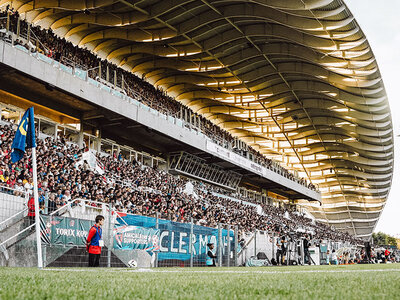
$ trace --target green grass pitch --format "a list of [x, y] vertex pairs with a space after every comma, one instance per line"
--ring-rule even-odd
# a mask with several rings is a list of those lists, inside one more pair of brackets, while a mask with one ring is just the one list
[[123, 269], [49, 269], [43, 270], [23, 268], [0, 268], [0, 299], [342, 299], [400, 299], [400, 264], [380, 265], [321, 266], [287, 267], [242, 268], [167, 268], [147, 270]]

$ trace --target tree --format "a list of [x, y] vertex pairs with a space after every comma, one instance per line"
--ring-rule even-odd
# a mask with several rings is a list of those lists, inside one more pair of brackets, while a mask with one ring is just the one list
[[389, 236], [388, 237], [388, 245], [395, 246], [397, 246], [397, 241], [395, 237]]
[[382, 232], [377, 232], [379, 233], [374, 233], [372, 234], [373, 244], [379, 246], [391, 245], [392, 246], [397, 246], [397, 242], [395, 238], [389, 235]]

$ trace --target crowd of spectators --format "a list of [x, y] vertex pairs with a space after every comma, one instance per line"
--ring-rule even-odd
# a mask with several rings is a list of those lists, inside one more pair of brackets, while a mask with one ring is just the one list
[[[358, 241], [353, 236], [336, 230], [321, 223], [314, 222], [297, 212], [293, 212], [270, 205], [262, 205], [262, 212], [257, 211], [257, 205], [244, 201], [231, 198], [216, 193], [217, 189], [211, 185], [195, 182], [191, 193], [185, 191], [189, 180], [172, 175], [162, 170], [145, 166], [135, 161], [124, 160], [121, 156], [105, 156], [97, 155], [98, 164], [105, 170], [104, 174], [96, 173], [81, 157], [85, 149], [79, 149], [77, 145], [68, 143], [61, 137], [56, 140], [48, 137], [37, 141], [37, 159], [39, 200], [42, 207], [47, 203], [48, 213], [52, 212], [71, 200], [80, 199], [88, 199], [110, 204], [118, 210], [124, 212], [154, 217], [157, 213], [160, 218], [167, 219], [177, 222], [189, 222], [191, 217], [198, 225], [217, 227], [218, 223], [237, 225], [242, 232], [248, 232], [256, 229], [267, 231], [274, 234], [279, 234], [295, 232], [300, 229], [313, 232], [315, 238], [356, 243]], [[16, 125], [0, 125], [0, 187], [6, 187], [14, 190], [17, 195], [24, 191], [30, 192], [33, 188], [32, 181], [32, 173], [29, 149], [23, 160], [13, 164], [10, 158], [12, 141]]]
[[[190, 109], [166, 94], [165, 92], [131, 73], [105, 60], [102, 60], [90, 51], [74, 45], [63, 38], [59, 38], [53, 33], [51, 29], [43, 29], [37, 26], [31, 25], [30, 37], [31, 43], [22, 43], [22, 36], [28, 36], [28, 23], [20, 18], [20, 23], [19, 27], [17, 25], [19, 17], [18, 12], [11, 10], [8, 6], [9, 16], [9, 30], [16, 33], [19, 28], [20, 38], [15, 41], [15, 44], [22, 44], [27, 46], [30, 50], [39, 51], [55, 60], [67, 65], [77, 67], [88, 71], [89, 76], [97, 80], [101, 79], [102, 82], [107, 79], [111, 86], [116, 86], [122, 89], [129, 96], [164, 114], [182, 119], [193, 124], [207, 136], [221, 145], [250, 158], [259, 164], [276, 172], [311, 189], [315, 190], [318, 188], [306, 179], [297, 176], [276, 162], [268, 158], [252, 147], [247, 146], [239, 149], [235, 147], [235, 138], [228, 132]], [[7, 12], [0, 12], [0, 27], [4, 29], [7, 25]], [[7, 34], [2, 38], [7, 38], [11, 40]]]
[[384, 247], [380, 247], [372, 248], [367, 241], [365, 247], [358, 247], [352, 252], [350, 248], [344, 249], [338, 253], [334, 250], [330, 251], [329, 249], [327, 252], [327, 264], [336, 265], [361, 264], [371, 264], [392, 263], [396, 263], [400, 262], [399, 250], [395, 248]]

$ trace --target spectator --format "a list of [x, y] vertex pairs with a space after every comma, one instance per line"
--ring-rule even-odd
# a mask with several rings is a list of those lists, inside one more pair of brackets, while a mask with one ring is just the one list
[[[227, 223], [238, 226], [241, 231], [263, 230], [273, 234], [277, 233], [282, 234], [294, 232], [299, 229], [315, 232], [314, 238], [357, 243], [356, 239], [348, 234], [337, 231], [330, 227], [318, 222], [313, 222], [297, 212], [287, 211], [283, 208], [262, 204], [260, 213], [255, 205], [247, 198], [231, 192], [223, 192], [217, 187], [204, 183], [193, 182], [194, 194], [187, 194], [183, 192], [188, 181], [184, 178], [174, 176], [162, 170], [145, 166], [138, 162], [132, 163], [121, 158], [120, 160], [98, 155], [97, 160], [104, 166], [105, 174], [100, 175], [91, 170], [90, 165], [77, 167], [77, 162], [84, 151], [73, 144], [66, 145], [64, 141], [48, 138], [37, 140], [38, 183], [42, 195], [49, 194], [48, 212], [52, 212], [56, 209], [62, 207], [68, 200], [80, 198], [106, 202], [124, 212], [155, 217], [157, 212], [161, 218], [167, 219], [177, 222], [188, 222], [192, 216], [196, 224], [212, 227], [217, 227], [219, 223]], [[28, 191], [32, 188], [32, 169], [28, 154], [19, 162], [12, 164], [10, 160], [10, 152], [14, 128], [10, 125], [0, 125], [0, 130], [5, 137], [2, 145], [6, 150], [0, 165], [0, 171], [3, 176], [9, 177], [10, 171], [14, 175], [19, 187], [24, 182], [29, 185]], [[0, 181], [0, 186], [7, 186], [7, 181]]]
[[337, 255], [335, 249], [332, 250], [331, 259], [330, 263], [334, 265], [338, 265], [338, 260]]
[[[181, 103], [170, 97], [163, 91], [131, 73], [101, 59], [87, 49], [83, 49], [76, 46], [62, 38], [57, 37], [50, 29], [42, 29], [32, 23], [30, 27], [33, 34], [31, 38], [37, 40], [36, 44], [38, 48], [28, 43], [27, 41], [23, 42], [22, 36], [27, 36], [28, 24], [25, 20], [20, 20], [20, 30], [21, 38], [16, 42], [28, 49], [40, 52], [70, 67], [89, 70], [88, 75], [93, 79], [98, 80], [112, 88], [118, 89], [130, 97], [164, 114], [178, 118], [190, 123], [188, 127], [193, 128], [192, 122], [196, 124], [195, 129], [201, 131], [212, 140], [220, 145], [229, 149], [245, 157], [249, 157], [257, 163], [311, 189], [316, 190], [316, 186], [304, 179], [297, 176], [277, 163], [266, 157], [258, 151], [248, 145], [237, 147], [237, 140], [228, 132], [213, 123], [202, 116], [195, 113], [189, 108], [182, 105]], [[17, 12], [10, 14], [10, 30], [16, 33], [17, 29], [17, 21], [19, 16]], [[7, 14], [4, 12], [0, 12], [0, 27], [5, 29]], [[122, 160], [122, 154], [119, 152], [118, 160]], [[101, 64], [102, 73], [100, 75], [98, 68]], [[60, 140], [64, 142], [64, 137], [60, 135]], [[104, 78], [110, 77], [108, 83]], [[108, 68], [109, 76], [105, 75]], [[86, 161], [84, 168], [88, 166]], [[118, 74], [115, 79], [114, 74]], [[116, 152], [112, 155], [116, 156]]]

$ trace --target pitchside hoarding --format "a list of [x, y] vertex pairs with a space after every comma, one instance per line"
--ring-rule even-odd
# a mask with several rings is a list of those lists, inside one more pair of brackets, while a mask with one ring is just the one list
[[[158, 261], [163, 265], [169, 265], [171, 261], [176, 265], [190, 261], [189, 241], [191, 228], [191, 224], [174, 222], [166, 220], [158, 220], [158, 229], [156, 229], [156, 219], [149, 217], [125, 214], [119, 217], [113, 231], [113, 248], [120, 250], [143, 250], [149, 253], [158, 252]], [[42, 242], [49, 243], [55, 245], [85, 246], [86, 239], [89, 231], [94, 222], [75, 218], [51, 216], [42, 216], [43, 221], [42, 226]], [[215, 245], [214, 253], [218, 246], [218, 229], [193, 225], [192, 248], [193, 258], [194, 264], [204, 264], [206, 256], [208, 242]], [[221, 229], [222, 254], [225, 258], [229, 254], [233, 258], [234, 240], [234, 234], [231, 229], [229, 239], [227, 229]], [[228, 242], [230, 242], [231, 253], [228, 254]]]
[[85, 245], [87, 236], [89, 231], [93, 224], [91, 221], [73, 218], [52, 216], [41, 216], [43, 220], [44, 230], [42, 227], [42, 241], [55, 245], [81, 246]]
[[[173, 261], [179, 265], [179, 262], [187, 262], [190, 260], [189, 241], [191, 225], [187, 223], [181, 223], [164, 220], [158, 220], [159, 224], [159, 250], [158, 257], [159, 265], [169, 265], [168, 262]], [[214, 228], [205, 227], [197, 225], [193, 225], [192, 247], [193, 259], [194, 263], [197, 263], [203, 265], [205, 261], [207, 249], [207, 243], [213, 243], [215, 246], [214, 252], [218, 247], [218, 229]], [[129, 225], [137, 226], [145, 228], [156, 228], [156, 218], [134, 215], [123, 215], [120, 221]], [[228, 256], [228, 232], [226, 229], [222, 229], [222, 256]], [[230, 239], [231, 258], [234, 247], [234, 233], [231, 229], [229, 241]]]

